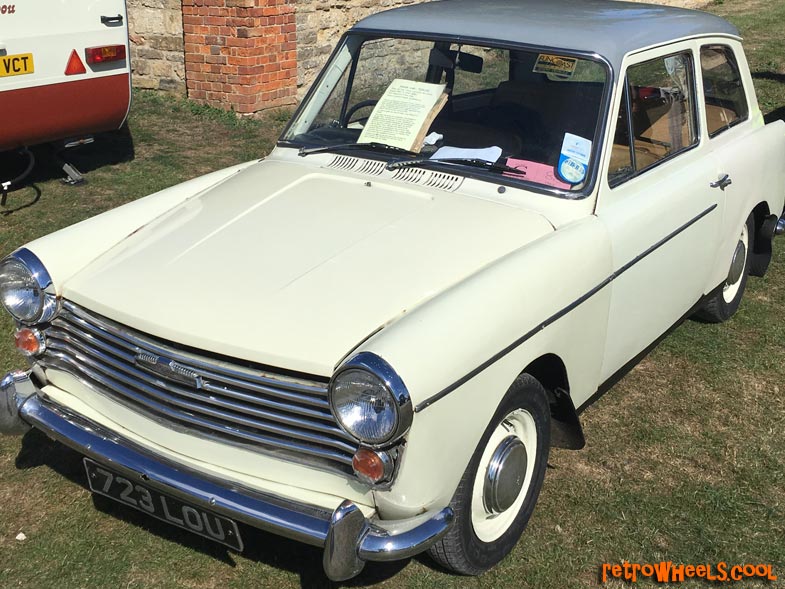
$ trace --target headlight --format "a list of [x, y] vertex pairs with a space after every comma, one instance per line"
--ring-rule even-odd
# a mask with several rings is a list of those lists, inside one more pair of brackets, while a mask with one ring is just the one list
[[407, 389], [398, 375], [386, 361], [372, 353], [362, 352], [344, 364], [333, 377], [330, 388], [330, 401], [335, 416], [339, 423], [349, 434], [368, 445], [377, 446], [392, 442], [404, 435], [411, 424], [413, 413], [411, 401]]
[[30, 251], [23, 248], [15, 252], [0, 262], [0, 301], [5, 309], [18, 321], [28, 324], [50, 321], [57, 312], [57, 302], [55, 294], [44, 291], [53, 284], [50, 276], [38, 258]]

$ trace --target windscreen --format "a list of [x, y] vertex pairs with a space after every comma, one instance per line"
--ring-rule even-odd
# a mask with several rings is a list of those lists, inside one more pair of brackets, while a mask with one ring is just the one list
[[344, 40], [281, 140], [291, 144], [308, 147], [354, 144], [391, 146], [419, 159], [450, 160], [454, 165], [464, 159], [503, 165], [486, 167], [482, 173], [503, 174], [505, 178], [568, 191], [584, 190], [591, 173], [608, 70], [600, 61], [549, 52], [398, 38], [368, 38], [350, 34]]

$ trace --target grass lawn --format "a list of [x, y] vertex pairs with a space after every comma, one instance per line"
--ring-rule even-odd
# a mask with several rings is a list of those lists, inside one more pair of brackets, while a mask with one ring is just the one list
[[[750, 280], [743, 305], [732, 321], [720, 326], [687, 322], [582, 417], [588, 445], [581, 453], [554, 449], [540, 502], [526, 533], [509, 559], [481, 578], [456, 577], [441, 572], [425, 557], [388, 565], [370, 564], [349, 586], [407, 587], [564, 588], [597, 586], [600, 563], [627, 561], [771, 563], [781, 580], [761, 586], [785, 587], [785, 399], [782, 380], [785, 357], [785, 239], [778, 240], [768, 277]], [[243, 528], [249, 553], [234, 555], [213, 544], [88, 493], [79, 457], [33, 431], [24, 438], [0, 438], [0, 588], [114, 588], [289, 588], [332, 586], [322, 575], [320, 550]], [[86, 186], [66, 187], [57, 182], [58, 172], [41, 167], [34, 186], [9, 195], [9, 214], [0, 211], [0, 256], [36, 237], [196, 175], [259, 156], [269, 151], [286, 117], [281, 112], [262, 121], [239, 121], [232, 116], [153, 94], [136, 92], [128, 132], [105, 136], [72, 159], [90, 178]], [[707, 8], [736, 22], [744, 34], [761, 105], [768, 118], [785, 118], [785, 1], [722, 0]], [[11, 346], [12, 323], [3, 312], [0, 324], [0, 373], [25, 364]], [[682, 587], [705, 586], [693, 580]], [[22, 531], [27, 540], [14, 539]]]

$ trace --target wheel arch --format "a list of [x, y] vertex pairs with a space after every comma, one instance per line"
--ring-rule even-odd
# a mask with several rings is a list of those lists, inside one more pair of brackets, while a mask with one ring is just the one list
[[771, 213], [768, 203], [764, 201], [757, 204], [753, 209], [752, 213], [754, 220], [754, 238], [752, 246], [752, 256], [750, 270], [751, 275], [760, 277], [765, 275], [772, 258], [772, 242], [778, 217]]
[[539, 381], [548, 393], [551, 416], [551, 446], [570, 449], [582, 449], [585, 445], [585, 439], [577, 412], [569, 392], [570, 391], [568, 374], [566, 366], [562, 359], [556, 354], [550, 353], [541, 356], [529, 363], [522, 372], [530, 375]]

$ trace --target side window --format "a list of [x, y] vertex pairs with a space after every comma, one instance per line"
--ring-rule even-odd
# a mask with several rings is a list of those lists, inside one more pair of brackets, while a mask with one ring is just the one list
[[747, 101], [738, 66], [731, 48], [727, 46], [715, 45], [702, 47], [700, 56], [705, 102], [707, 129], [710, 137], [716, 136], [739, 122], [746, 120], [748, 113]]
[[619, 110], [608, 176], [610, 185], [615, 186], [664, 160], [696, 144], [698, 139], [692, 58], [689, 51], [658, 58], [628, 67], [623, 99]]

